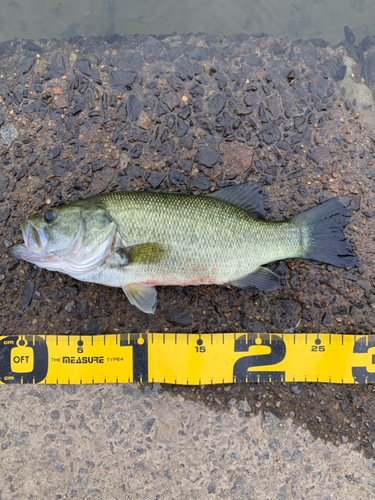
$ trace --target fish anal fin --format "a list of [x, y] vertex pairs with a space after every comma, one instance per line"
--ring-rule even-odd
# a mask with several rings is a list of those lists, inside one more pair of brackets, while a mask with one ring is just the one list
[[246, 289], [252, 289], [262, 291], [269, 291], [277, 289], [280, 285], [280, 280], [279, 276], [267, 268], [259, 266], [255, 271], [236, 280], [230, 282], [231, 285]]
[[155, 310], [156, 306], [156, 302], [157, 294], [155, 286], [139, 283], [132, 283], [134, 284], [129, 284], [122, 287], [124, 292], [128, 299], [131, 304], [139, 308], [142, 312], [153, 314]]
[[230, 186], [210, 194], [206, 196], [213, 198], [229, 203], [249, 213], [250, 216], [255, 219], [264, 219], [266, 212], [264, 206], [263, 196], [260, 194], [258, 185], [254, 183], [246, 183], [238, 185]]

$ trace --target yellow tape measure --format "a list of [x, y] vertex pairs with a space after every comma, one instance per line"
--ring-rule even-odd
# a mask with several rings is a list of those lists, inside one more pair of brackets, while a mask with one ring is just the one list
[[94, 336], [39, 336], [32, 335], [0, 337], [0, 382], [5, 384], [16, 383], [51, 384], [76, 384], [154, 382], [189, 385], [275, 381], [296, 382], [375, 383], [375, 335], [287, 334], [249, 334], [239, 333], [193, 334], [149, 333], [145, 334], [126, 334]]

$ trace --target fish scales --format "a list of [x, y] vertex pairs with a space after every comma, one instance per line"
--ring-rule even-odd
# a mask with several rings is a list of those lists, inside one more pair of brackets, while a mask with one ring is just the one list
[[213, 198], [169, 193], [147, 192], [127, 192], [102, 195], [100, 199], [116, 223], [126, 246], [158, 242], [166, 246], [166, 255], [158, 261], [124, 268], [120, 271], [126, 282], [141, 281], [164, 285], [175, 285], [227, 283], [251, 272], [262, 264], [287, 257], [299, 256], [301, 252], [301, 239], [299, 229], [290, 224], [282, 223], [272, 223], [262, 220], [255, 220], [246, 212], [235, 206]]

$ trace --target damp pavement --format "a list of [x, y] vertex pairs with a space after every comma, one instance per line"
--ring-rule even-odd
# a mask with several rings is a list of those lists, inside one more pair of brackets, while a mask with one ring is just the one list
[[[322, 39], [293, 42], [263, 35], [226, 37], [209, 35], [74, 37], [68, 40], [16, 40], [0, 43], [0, 334], [96, 334], [126, 332], [322, 332], [371, 335], [375, 332], [374, 306], [375, 122], [373, 110], [375, 91], [375, 36], [359, 41], [346, 29], [343, 42], [334, 48]], [[375, 444], [375, 406], [373, 385], [346, 385], [262, 383], [208, 387], [139, 386], [7, 386], [0, 389], [2, 498], [170, 498], [189, 497], [226, 498], [373, 498], [373, 464]], [[334, 196], [343, 196], [353, 215], [345, 233], [359, 258], [360, 267], [348, 270], [301, 260], [289, 260], [269, 265], [281, 278], [281, 288], [267, 294], [219, 287], [159, 288], [156, 315], [146, 315], [126, 302], [121, 290], [82, 283], [62, 274], [48, 272], [12, 258], [8, 249], [22, 239], [18, 221], [29, 213], [105, 191], [151, 189], [204, 194], [241, 182], [257, 182], [265, 196], [268, 219], [286, 219]], [[369, 360], [368, 372], [375, 372]]]
[[162, 392], [160, 384], [142, 387], [128, 384], [121, 386], [8, 386], [1, 388], [0, 405], [1, 499], [88, 499], [93, 500], [132, 499], [256, 499], [330, 499], [351, 500], [355, 498], [372, 499], [375, 494], [375, 461], [366, 458], [355, 450], [353, 444], [343, 443], [337, 446], [315, 438], [304, 426], [298, 426], [290, 419], [279, 419], [270, 410], [255, 416], [245, 398], [227, 410], [211, 410], [199, 401], [188, 401], [183, 396]]

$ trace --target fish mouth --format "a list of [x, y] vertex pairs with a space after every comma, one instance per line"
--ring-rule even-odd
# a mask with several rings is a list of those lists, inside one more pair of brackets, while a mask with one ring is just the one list
[[29, 220], [22, 220], [20, 224], [24, 242], [24, 244], [16, 245], [10, 249], [10, 254], [14, 257], [20, 258], [32, 262], [41, 260], [46, 257], [44, 251], [48, 242], [48, 238], [44, 230], [37, 227]]

